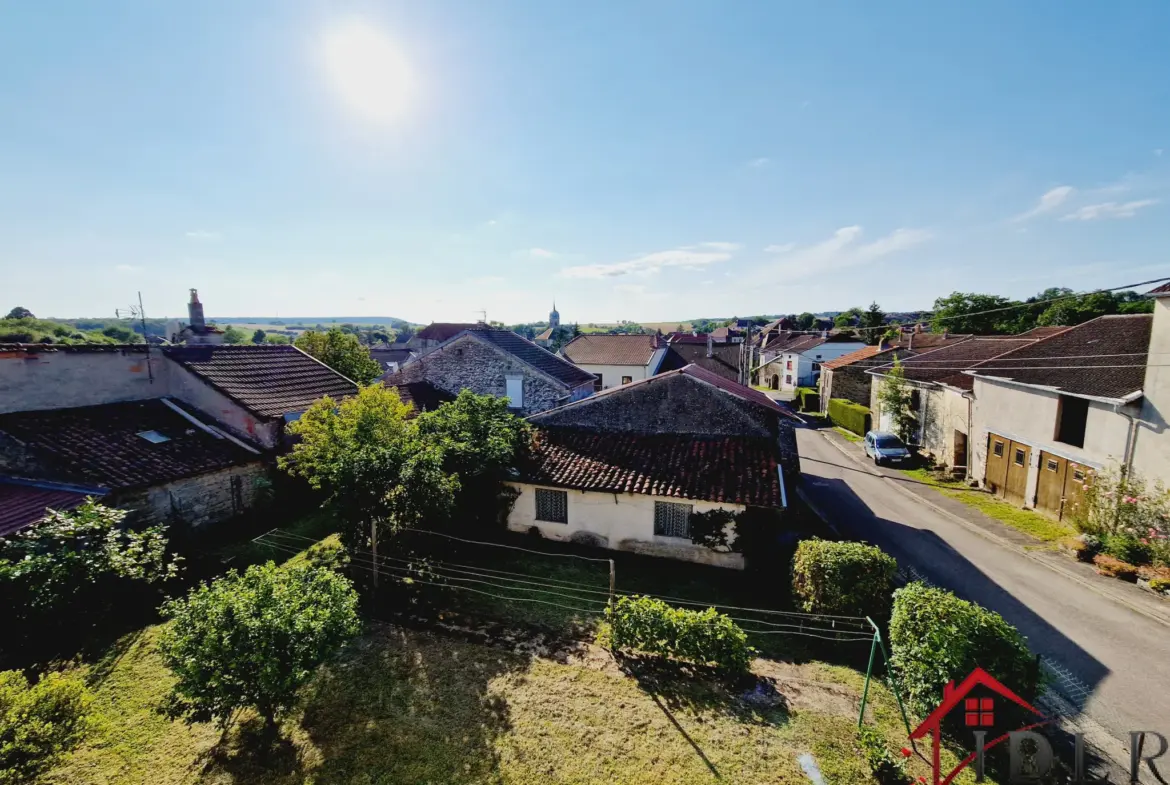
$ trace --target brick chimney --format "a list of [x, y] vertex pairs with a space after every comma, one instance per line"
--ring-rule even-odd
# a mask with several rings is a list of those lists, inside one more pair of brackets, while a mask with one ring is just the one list
[[204, 315], [203, 306], [200, 302], [198, 296], [196, 288], [190, 289], [190, 300], [188, 305], [189, 321], [189, 325], [193, 331], [199, 332], [205, 330], [206, 326]]
[[707, 339], [706, 358], [713, 358], [713, 334], [708, 332]]

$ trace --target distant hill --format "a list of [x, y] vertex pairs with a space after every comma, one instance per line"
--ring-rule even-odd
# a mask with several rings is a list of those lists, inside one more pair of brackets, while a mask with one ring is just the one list
[[279, 317], [224, 317], [208, 314], [207, 319], [221, 325], [235, 324], [303, 325], [310, 327], [317, 325], [323, 325], [327, 326], [344, 324], [365, 325], [385, 325], [396, 329], [413, 324], [399, 318], [386, 316], [377, 316], [297, 317], [293, 316]]

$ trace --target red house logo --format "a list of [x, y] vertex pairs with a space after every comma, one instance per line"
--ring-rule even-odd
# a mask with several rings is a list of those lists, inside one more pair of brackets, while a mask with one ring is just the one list
[[996, 727], [996, 702], [1000, 699], [1009, 701], [1025, 710], [1039, 720], [1018, 730], [1028, 730], [1047, 724], [1050, 720], [1046, 718], [1034, 707], [1025, 701], [981, 668], [977, 667], [957, 688], [953, 680], [944, 687], [944, 697], [942, 702], [910, 735], [910, 739], [919, 740], [930, 734], [932, 741], [932, 757], [933, 785], [949, 785], [957, 774], [973, 762], [983, 752], [1009, 739], [1007, 733], [983, 744], [982, 750], [977, 750], [960, 762], [957, 767], [944, 777], [940, 768], [940, 757], [942, 724], [949, 716], [961, 717], [961, 724], [974, 732]]

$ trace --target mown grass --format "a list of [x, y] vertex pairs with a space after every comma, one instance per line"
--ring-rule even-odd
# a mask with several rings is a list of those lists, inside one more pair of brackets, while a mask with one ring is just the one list
[[[91, 668], [100, 720], [97, 732], [44, 779], [44, 785], [176, 785], [180, 783], [282, 785], [297, 783], [636, 783], [805, 783], [796, 756], [812, 752], [828, 782], [864, 785], [873, 782], [855, 739], [856, 714], [863, 675], [851, 669], [814, 663], [797, 665], [756, 661], [772, 700], [765, 706], [744, 701], [746, 685], [727, 685], [685, 671], [624, 669], [596, 647], [556, 660], [529, 657], [509, 650], [375, 623], [333, 664], [322, 669], [304, 691], [302, 708], [282, 721], [283, 740], [275, 752], [263, 757], [255, 748], [255, 719], [244, 713], [226, 732], [207, 724], [186, 725], [166, 719], [156, 710], [172, 682], [155, 649], [159, 628], [149, 628], [122, 641], [105, 662]], [[880, 728], [894, 751], [904, 743], [905, 732], [892, 695], [875, 681], [869, 721]], [[925, 764], [914, 759], [911, 773], [926, 774]]]
[[851, 442], [858, 443], [863, 441], [864, 438], [846, 429], [839, 426], [834, 426], [834, 431], [846, 439]]
[[961, 482], [944, 479], [928, 469], [899, 470], [907, 476], [934, 487], [947, 497], [958, 500], [1011, 527], [1045, 542], [1055, 542], [1076, 534], [1073, 528], [1033, 511], [1018, 507], [984, 491], [969, 488]]

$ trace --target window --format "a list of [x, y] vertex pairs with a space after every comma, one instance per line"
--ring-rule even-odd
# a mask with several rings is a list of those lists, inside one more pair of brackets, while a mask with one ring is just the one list
[[628, 384], [632, 382], [632, 377], [630, 376], [622, 376], [621, 378], [621, 382], [624, 386], [624, 384]]
[[918, 411], [921, 406], [921, 394], [919, 390], [913, 388], [910, 395], [910, 407], [912, 411]]
[[787, 385], [791, 385], [792, 383], [792, 376], [789, 374], [785, 376], [785, 384]]
[[968, 698], [964, 700], [965, 716], [965, 725], [970, 727], [989, 726], [994, 726], [994, 701], [990, 698]]
[[1046, 468], [1048, 471], [1055, 472], [1059, 470], [1059, 465], [1057, 461], [1049, 458], [1046, 462]]
[[1014, 453], [1014, 457], [1013, 462], [1018, 466], [1024, 466], [1025, 464], [1026, 455], [1024, 450], [1020, 448], [1016, 448]]
[[1004, 453], [1004, 442], [996, 440], [993, 445], [993, 453], [995, 457], [1003, 457]]
[[540, 521], [567, 524], [567, 492], [563, 491], [543, 489], [536, 489], [535, 494], [536, 520]]
[[506, 396], [509, 400], [509, 408], [521, 408], [524, 406], [523, 395], [523, 377], [506, 377]]
[[1073, 469], [1073, 477], [1074, 481], [1079, 482], [1083, 482], [1085, 479], [1085, 475], [1083, 470], [1079, 468]]
[[1058, 404], [1055, 439], [1060, 442], [1078, 447], [1083, 447], [1084, 443], [1089, 405], [1089, 400], [1061, 395]]
[[793, 367], [792, 360], [790, 359], [786, 361], [786, 370], [792, 370]]
[[596, 375], [596, 379], [594, 383], [594, 391], [597, 392], [601, 391], [603, 388], [603, 375], [599, 373]]
[[660, 536], [686, 538], [690, 537], [689, 521], [694, 505], [655, 501], [654, 534]]

